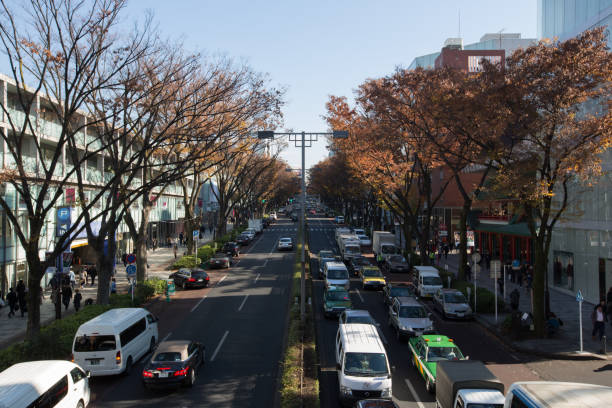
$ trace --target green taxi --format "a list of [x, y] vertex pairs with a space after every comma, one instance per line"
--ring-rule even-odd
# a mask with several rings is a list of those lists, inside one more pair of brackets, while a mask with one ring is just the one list
[[436, 373], [436, 366], [438, 361], [447, 360], [463, 360], [465, 358], [453, 340], [443, 335], [434, 334], [432, 335], [422, 335], [409, 339], [409, 347], [411, 354], [410, 359], [412, 364], [419, 372], [425, 381], [427, 391], [433, 393], [435, 387]]
[[348, 291], [344, 287], [340, 286], [331, 286], [326, 288], [324, 293], [323, 304], [324, 313], [325, 317], [338, 316], [345, 310], [352, 308], [352, 303]]

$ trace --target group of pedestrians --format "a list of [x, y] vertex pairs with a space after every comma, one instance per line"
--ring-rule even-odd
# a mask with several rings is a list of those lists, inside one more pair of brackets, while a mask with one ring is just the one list
[[592, 335], [592, 339], [601, 341], [605, 334], [605, 323], [609, 321], [612, 325], [612, 287], [610, 287], [605, 299], [601, 299], [600, 303], [596, 305], [591, 315], [593, 326]]
[[21, 317], [23, 317], [27, 311], [27, 289], [23, 281], [24, 280], [19, 280], [16, 289], [12, 287], [10, 288], [6, 298], [9, 306], [9, 310], [8, 317], [11, 318], [15, 315], [15, 311], [19, 310], [21, 313]]

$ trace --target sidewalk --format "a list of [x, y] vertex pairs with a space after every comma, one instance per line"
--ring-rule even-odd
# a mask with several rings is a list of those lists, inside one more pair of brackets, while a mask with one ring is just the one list
[[[608, 355], [599, 354], [602, 344], [598, 341], [593, 341], [591, 335], [592, 326], [591, 315], [595, 305], [584, 301], [582, 307], [582, 318], [583, 344], [584, 354], [580, 354], [578, 304], [574, 297], [556, 290], [550, 287], [550, 309], [562, 320], [564, 324], [553, 338], [535, 339], [529, 339], [514, 341], [500, 332], [500, 327], [505, 318], [510, 315], [508, 311], [498, 311], [498, 318], [496, 323], [494, 314], [479, 314], [475, 317], [478, 322], [494, 333], [502, 340], [517, 351], [556, 358], [591, 358], [612, 359], [612, 341], [608, 340], [607, 345]], [[515, 288], [519, 288], [520, 295], [519, 310], [531, 312], [531, 298], [527, 289], [511, 282], [509, 273], [506, 277], [506, 304], [509, 304], [509, 295]], [[493, 292], [496, 285], [495, 280], [490, 278], [488, 269], [483, 267], [477, 280], [477, 286], [486, 288]], [[448, 264], [448, 270], [456, 275], [458, 270], [459, 254], [449, 254], [448, 259], [442, 257], [438, 266], [444, 267]], [[612, 335], [612, 329], [608, 321], [605, 328], [608, 336]], [[498, 296], [504, 296], [498, 292]]]
[[[27, 324], [27, 313], [21, 318], [21, 311], [17, 311], [13, 318], [8, 318], [9, 307], [7, 306], [0, 309], [0, 348], [6, 347], [24, 338]], [[154, 251], [148, 250], [148, 260], [149, 264], [148, 277], [158, 277], [163, 279], [167, 278], [170, 273], [166, 268], [174, 262], [173, 248], [159, 248]], [[41, 326], [45, 326], [55, 320], [55, 306], [50, 299], [50, 290], [45, 290], [43, 302], [40, 307], [41, 321]], [[128, 289], [128, 283], [125, 269], [121, 263], [118, 263], [116, 267], [117, 272], [115, 276], [118, 293], [125, 293]], [[98, 279], [96, 279], [95, 285], [86, 284], [81, 291], [83, 299], [81, 305], [82, 308], [86, 300], [91, 299], [96, 300]], [[198, 247], [212, 241], [213, 237], [210, 232], [200, 238], [198, 242]], [[62, 317], [70, 315], [75, 312], [72, 300], [67, 311], [62, 304]], [[178, 250], [179, 258], [185, 252], [186, 248], [183, 246]], [[229, 232], [233, 228], [230, 223], [227, 228]]]

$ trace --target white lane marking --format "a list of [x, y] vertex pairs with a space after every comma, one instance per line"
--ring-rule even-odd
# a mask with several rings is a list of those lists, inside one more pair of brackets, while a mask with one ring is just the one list
[[172, 332], [170, 332], [159, 342], [161, 343], [165, 341], [171, 336]]
[[190, 311], [190, 313], [194, 311], [201, 303], [207, 296], [208, 295], [206, 295], [202, 297], [197, 303]]
[[356, 288], [355, 290], [361, 301], [362, 302], [364, 302], [364, 300], [359, 290], [359, 289]]
[[406, 383], [415, 401], [419, 407], [420, 408], [425, 408], [424, 404], [420, 401], [418, 400], [416, 392], [413, 386], [409, 380], [407, 379], [405, 379], [405, 383]]
[[229, 331], [226, 331], [220, 341], [212, 356], [210, 360], [211, 362], [214, 361], [220, 349], [223, 344], [229, 333]]
[[224, 275], [215, 285], [215, 287], [221, 284], [225, 279], [228, 275]]
[[244, 306], [249, 296], [249, 294], [246, 294], [242, 302], [237, 311], [240, 312]]
[[276, 247], [276, 241], [274, 245], [268, 254], [268, 256], [265, 261], [262, 267], [264, 267], [266, 266]]
[[260, 277], [261, 273], [258, 273], [254, 281], [254, 283], [256, 283]]

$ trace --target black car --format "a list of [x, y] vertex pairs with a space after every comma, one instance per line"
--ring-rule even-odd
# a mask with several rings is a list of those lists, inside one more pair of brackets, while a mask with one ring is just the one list
[[357, 276], [359, 271], [360, 267], [365, 266], [369, 266], [373, 265], [371, 263], [366, 257], [362, 256], [354, 256], [356, 257], [349, 258], [349, 259], [346, 263], [347, 267], [349, 271], [352, 275]]
[[240, 244], [242, 246], [248, 245], [250, 242], [251, 241], [248, 235], [244, 234], [239, 234], [236, 238], [236, 243]]
[[170, 275], [169, 278], [174, 280], [175, 286], [183, 288], [183, 289], [200, 287], [207, 287], [209, 283], [209, 277], [205, 271], [201, 269], [197, 268], [183, 268], [178, 271]]
[[401, 255], [392, 255], [384, 260], [382, 265], [382, 269], [388, 272], [394, 273], [395, 272], [403, 272], [407, 273], [410, 272], [410, 267], [408, 263], [405, 258]]
[[236, 242], [228, 242], [223, 245], [221, 252], [222, 252], [229, 255], [234, 257], [238, 257], [240, 253], [240, 247], [238, 243]]
[[398, 284], [388, 283], [383, 289], [383, 295], [384, 301], [386, 305], [391, 305], [394, 298], [399, 297], [416, 297], [416, 290], [413, 284]]
[[166, 341], [159, 344], [150, 360], [145, 366], [142, 372], [142, 381], [145, 388], [162, 387], [174, 387], [183, 385], [191, 387], [195, 382], [196, 376], [196, 372], [199, 366], [204, 364], [205, 356], [205, 347], [201, 344], [197, 342], [186, 340], [177, 340], [173, 341]]

